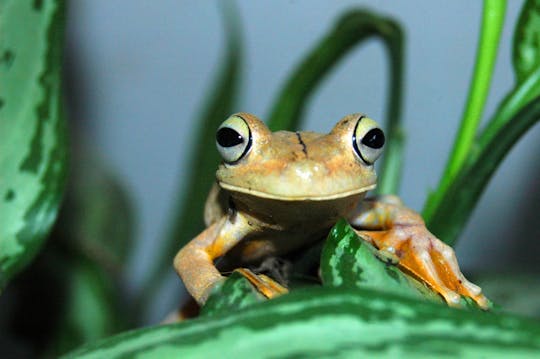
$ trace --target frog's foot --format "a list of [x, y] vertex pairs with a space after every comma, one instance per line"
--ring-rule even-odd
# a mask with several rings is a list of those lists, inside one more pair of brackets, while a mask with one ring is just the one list
[[422, 225], [405, 225], [395, 227], [389, 230], [381, 231], [356, 231], [361, 237], [369, 241], [383, 253], [395, 255], [399, 259], [398, 266], [425, 283], [444, 298], [448, 305], [458, 307], [460, 306], [460, 296], [471, 297], [482, 309], [488, 309], [489, 305], [487, 299], [482, 293], [480, 288], [467, 280], [461, 272], [453, 249], [434, 236]]
[[266, 298], [271, 299], [280, 295], [288, 293], [288, 289], [283, 286], [264, 274], [256, 274], [250, 270], [246, 268], [239, 268], [234, 271], [239, 273], [244, 277], [255, 287], [257, 291], [264, 295]]
[[400, 259], [392, 249], [393, 248], [387, 248], [385, 249], [381, 249], [377, 250], [375, 254], [379, 259], [387, 264], [395, 265], [399, 265]]

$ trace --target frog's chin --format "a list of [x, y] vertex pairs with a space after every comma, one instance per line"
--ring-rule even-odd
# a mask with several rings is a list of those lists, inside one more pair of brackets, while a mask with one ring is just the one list
[[376, 188], [376, 184], [372, 184], [358, 188], [353, 189], [340, 192], [312, 195], [314, 194], [278, 194], [242, 187], [236, 186], [222, 182], [218, 182], [220, 187], [228, 191], [237, 192], [251, 195], [256, 197], [276, 200], [285, 201], [325, 201], [339, 199], [357, 195], [365, 193]]

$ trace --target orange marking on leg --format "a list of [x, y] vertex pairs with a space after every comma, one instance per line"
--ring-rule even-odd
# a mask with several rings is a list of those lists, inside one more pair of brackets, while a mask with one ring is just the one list
[[239, 268], [234, 270], [239, 273], [243, 276], [262, 294], [267, 298], [270, 299], [274, 298], [280, 295], [288, 293], [288, 289], [279, 284], [269, 277], [263, 274], [258, 275], [254, 273], [250, 270], [246, 268]]

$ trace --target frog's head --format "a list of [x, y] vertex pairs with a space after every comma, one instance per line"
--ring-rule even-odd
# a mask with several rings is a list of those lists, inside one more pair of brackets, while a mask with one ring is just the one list
[[376, 122], [361, 114], [349, 115], [340, 120], [328, 135], [311, 132], [295, 132], [281, 131], [273, 133], [254, 115], [239, 112], [225, 120], [218, 129], [216, 136], [216, 144], [223, 160], [216, 174], [219, 185], [226, 190], [247, 194], [260, 198], [274, 199], [284, 201], [318, 201], [339, 199], [364, 193], [376, 187], [376, 176], [373, 163], [380, 156], [384, 143], [384, 134]]

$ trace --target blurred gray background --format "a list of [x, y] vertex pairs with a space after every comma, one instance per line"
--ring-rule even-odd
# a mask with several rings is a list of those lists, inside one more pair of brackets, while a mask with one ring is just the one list
[[[195, 120], [212, 85], [224, 51], [223, 23], [217, 1], [143, 1], [74, 0], [70, 2], [68, 21], [68, 66], [72, 74], [73, 120], [79, 120], [85, 140], [98, 151], [130, 192], [138, 218], [137, 243], [129, 276], [132, 287], [136, 289], [157, 252], [158, 243], [164, 236], [177, 189], [182, 186], [191, 169], [185, 165], [195, 142], [191, 135]], [[399, 20], [406, 31], [406, 79], [403, 116], [407, 139], [401, 195], [407, 204], [417, 210], [421, 209], [429, 189], [437, 185], [462, 113], [473, 67], [482, 7], [481, 1], [342, 1], [338, 2], [305, 0], [267, 2], [244, 0], [238, 2], [245, 46], [242, 90], [238, 109], [265, 117], [276, 94], [294, 67], [332, 25], [338, 16], [351, 7], [366, 7]], [[509, 154], [488, 187], [457, 247], [458, 257], [464, 270], [503, 270], [509, 266], [537, 266], [540, 234], [537, 214], [540, 206], [540, 126], [536, 126]], [[325, 81], [312, 100], [304, 128], [327, 132], [345, 113], [364, 112], [376, 119], [383, 119], [388, 74], [385, 54], [381, 43], [371, 41], [351, 53]], [[514, 79], [511, 64], [511, 38], [521, 2], [512, 0], [508, 5], [506, 21], [484, 119], [491, 115], [504, 94], [513, 87]], [[167, 295], [163, 295], [157, 312], [164, 313], [177, 303], [180, 281], [173, 276], [172, 266]]]

